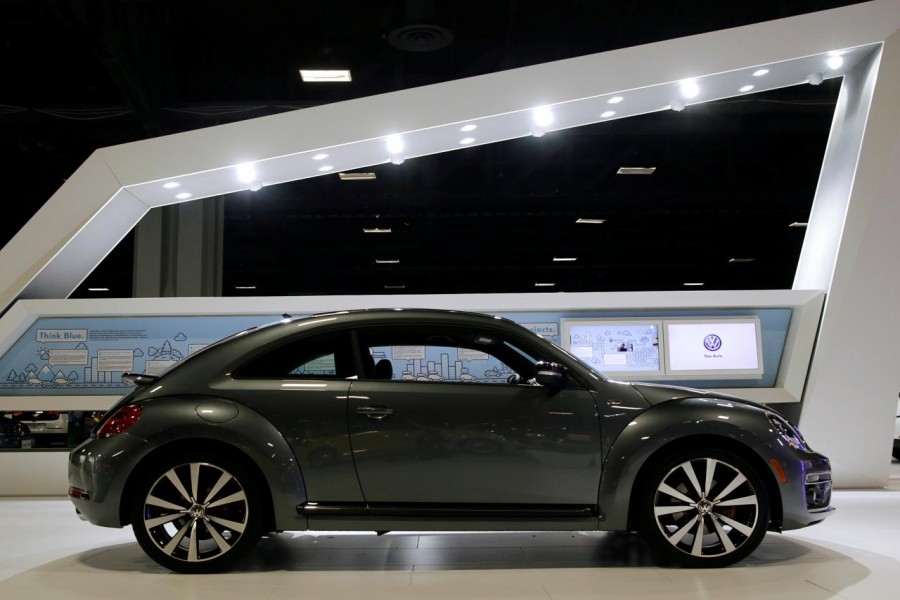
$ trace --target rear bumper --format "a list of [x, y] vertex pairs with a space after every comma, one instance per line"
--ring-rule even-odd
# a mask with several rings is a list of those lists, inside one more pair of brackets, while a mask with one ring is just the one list
[[126, 432], [111, 438], [87, 440], [69, 454], [68, 475], [70, 490], [69, 495], [80, 517], [97, 525], [109, 527], [121, 527], [127, 524], [126, 511], [121, 510], [123, 503], [123, 493], [128, 475], [146, 454], [152, 450], [153, 445]]

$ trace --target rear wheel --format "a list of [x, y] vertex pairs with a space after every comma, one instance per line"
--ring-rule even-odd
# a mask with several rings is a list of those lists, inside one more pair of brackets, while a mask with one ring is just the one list
[[732, 564], [746, 557], [760, 544], [769, 526], [769, 502], [764, 483], [758, 473], [742, 458], [729, 452], [716, 450], [692, 450], [665, 459], [650, 473], [639, 492], [641, 496], [637, 504], [639, 529], [647, 541], [663, 559], [688, 567], [719, 567]]
[[132, 528], [143, 550], [157, 563], [175, 571], [186, 573], [204, 573], [224, 570], [253, 547], [260, 535], [260, 503], [252, 485], [252, 479], [240, 465], [233, 461], [204, 454], [194, 454], [160, 463], [147, 475], [136, 494], [132, 509]]

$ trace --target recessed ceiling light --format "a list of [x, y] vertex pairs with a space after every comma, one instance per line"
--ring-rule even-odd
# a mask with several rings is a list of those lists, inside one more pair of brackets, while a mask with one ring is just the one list
[[682, 284], [684, 285], [682, 286], [703, 286], [704, 284], [704, 282], [686, 282]]
[[163, 185], [164, 188], [169, 189], [173, 189], [179, 187], [181, 184], [177, 182], [171, 181], [173, 182], [168, 182], [164, 184]]
[[303, 82], [349, 82], [352, 80], [350, 70], [316, 70], [300, 69], [300, 75]]
[[552, 124], [554, 120], [553, 112], [549, 106], [540, 106], [533, 109], [532, 116], [534, 124], [540, 127], [546, 127]]
[[461, 139], [459, 143], [462, 145], [467, 145], [472, 143], [475, 141], [475, 137], [468, 137]]
[[843, 64], [843, 58], [838, 55], [834, 55], [829, 57], [826, 61], [826, 63], [830, 69], [834, 70], [840, 68]]
[[577, 261], [577, 257], [554, 257], [552, 262], [572, 262]]
[[318, 161], [323, 160], [329, 157], [329, 154], [325, 153], [318, 153], [312, 157], [313, 160], [317, 160]]
[[684, 80], [680, 83], [680, 91], [683, 97], [689, 99], [694, 98], [700, 94], [700, 89], [696, 81], [692, 79]]
[[405, 289], [405, 285], [391, 285], [385, 284], [383, 289]]
[[459, 131], [465, 132], [469, 132], [474, 130], [477, 129], [477, 125], [473, 124], [469, 124], [462, 126]]
[[190, 198], [194, 195], [192, 194], [187, 192], [183, 192], [178, 194], [175, 196], [177, 199], [186, 199]]
[[765, 75], [770, 72], [769, 71], [768, 69], [762, 68], [753, 72], [752, 75], [756, 77], [760, 77]]
[[108, 292], [110, 288], [102, 287], [89, 287], [88, 290], [90, 292]]
[[398, 264], [400, 263], [400, 259], [376, 259], [375, 262], [377, 264]]
[[250, 183], [257, 179], [257, 175], [255, 167], [253, 163], [241, 163], [235, 167], [237, 178], [243, 183]]
[[806, 222], [794, 222], [789, 225], [789, 227], [802, 228], [803, 228], [807, 227], [808, 223]]
[[750, 85], [745, 85], [741, 87], [740, 86], [739, 91], [743, 93], [751, 91], [756, 86]]
[[588, 218], [578, 218], [575, 223], [582, 224], [600, 224], [605, 223], [606, 219]]
[[732, 263], [749, 263], [754, 262], [755, 258], [732, 258], [727, 262]]
[[372, 172], [340, 172], [339, 175], [340, 180], [347, 181], [376, 180], [376, 174]]
[[536, 287], [552, 287], [556, 285], [555, 283], [547, 282], [537, 282], [533, 285]]
[[621, 167], [617, 170], [617, 174], [622, 175], [649, 175], [654, 173], [657, 167]]
[[334, 166], [330, 165], [324, 165], [322, 166], [317, 168], [317, 171], [321, 172], [325, 172], [330, 171], [334, 169]]
[[253, 290], [257, 289], [255, 285], [236, 285], [235, 284], [234, 289], [239, 290]]
[[398, 154], [404, 151], [404, 143], [403, 138], [399, 135], [390, 135], [386, 137], [385, 141], [387, 149], [390, 154]]
[[393, 229], [389, 228], [380, 228], [374, 227], [376, 228], [363, 228], [363, 233], [379, 233], [377, 234], [386, 233], [391, 233]]
[[613, 96], [607, 100], [607, 103], [612, 104], [617, 104], [624, 100], [625, 99], [621, 96]]
[[603, 118], [608, 118], [614, 116], [617, 112], [612, 110], [608, 110], [603, 112], [600, 116]]

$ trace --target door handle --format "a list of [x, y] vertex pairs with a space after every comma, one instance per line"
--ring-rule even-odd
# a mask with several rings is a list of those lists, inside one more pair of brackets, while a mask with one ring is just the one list
[[355, 412], [360, 415], [364, 415], [371, 419], [377, 420], [381, 420], [393, 414], [393, 410], [387, 407], [367, 406], [361, 406], [356, 408]]

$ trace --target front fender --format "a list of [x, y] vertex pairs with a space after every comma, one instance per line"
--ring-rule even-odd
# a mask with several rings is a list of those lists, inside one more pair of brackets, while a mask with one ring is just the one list
[[603, 465], [598, 495], [601, 530], [624, 530], [628, 528], [628, 515], [632, 492], [641, 469], [656, 452], [668, 445], [695, 436], [714, 436], [722, 438], [732, 445], [739, 444], [749, 449], [754, 449], [770, 441], [772, 434], [768, 430], [764, 408], [715, 398], [686, 398], [662, 403], [642, 412], [627, 425], [612, 445]]

